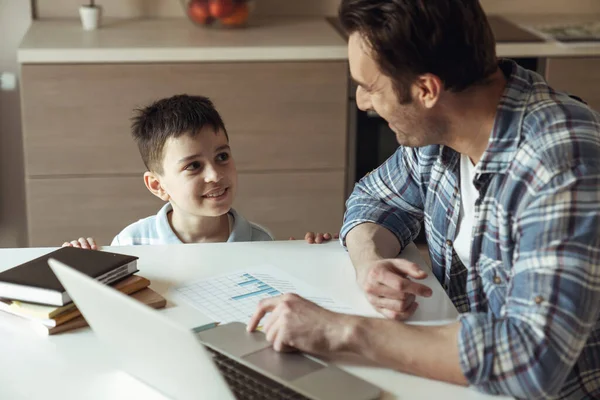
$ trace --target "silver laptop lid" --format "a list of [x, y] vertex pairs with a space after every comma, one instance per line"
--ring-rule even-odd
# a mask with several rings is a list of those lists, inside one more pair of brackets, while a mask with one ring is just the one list
[[111, 288], [99, 283], [59, 261], [50, 258], [49, 264], [98, 337], [121, 363], [120, 367], [125, 371], [170, 397], [177, 399], [235, 399], [225, 381], [212, 361], [211, 357], [200, 344], [194, 333], [179, 325], [147, 306]]

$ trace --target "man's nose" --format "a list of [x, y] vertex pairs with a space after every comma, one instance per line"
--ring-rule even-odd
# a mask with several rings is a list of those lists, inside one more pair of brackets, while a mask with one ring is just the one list
[[372, 105], [370, 100], [370, 96], [359, 86], [358, 85], [356, 92], [356, 100], [357, 106], [360, 110], [365, 111], [366, 111], [372, 108]]

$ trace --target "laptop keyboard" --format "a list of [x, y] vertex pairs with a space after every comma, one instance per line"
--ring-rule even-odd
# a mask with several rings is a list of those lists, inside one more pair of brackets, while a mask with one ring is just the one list
[[230, 388], [238, 400], [262, 399], [273, 400], [287, 399], [294, 400], [308, 400], [310, 399], [289, 388], [249, 368], [225, 355], [205, 346], [206, 349], [212, 354], [214, 362], [224, 377]]

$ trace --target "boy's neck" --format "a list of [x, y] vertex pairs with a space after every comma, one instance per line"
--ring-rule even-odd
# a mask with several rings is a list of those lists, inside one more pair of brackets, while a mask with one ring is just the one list
[[185, 216], [173, 209], [167, 216], [170, 225], [173, 231], [183, 243], [223, 242], [228, 240], [230, 233], [229, 213], [214, 217], [202, 216], [195, 216], [185, 215]]

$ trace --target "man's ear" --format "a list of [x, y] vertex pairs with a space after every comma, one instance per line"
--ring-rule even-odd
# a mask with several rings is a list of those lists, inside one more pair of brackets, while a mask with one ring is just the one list
[[431, 73], [427, 73], [419, 76], [413, 84], [413, 96], [424, 108], [431, 109], [436, 105], [440, 98], [444, 89], [443, 83], [439, 77]]
[[143, 175], [145, 185], [149, 191], [157, 197], [164, 201], [169, 201], [170, 197], [161, 184], [159, 175], [153, 172], [147, 171]]

